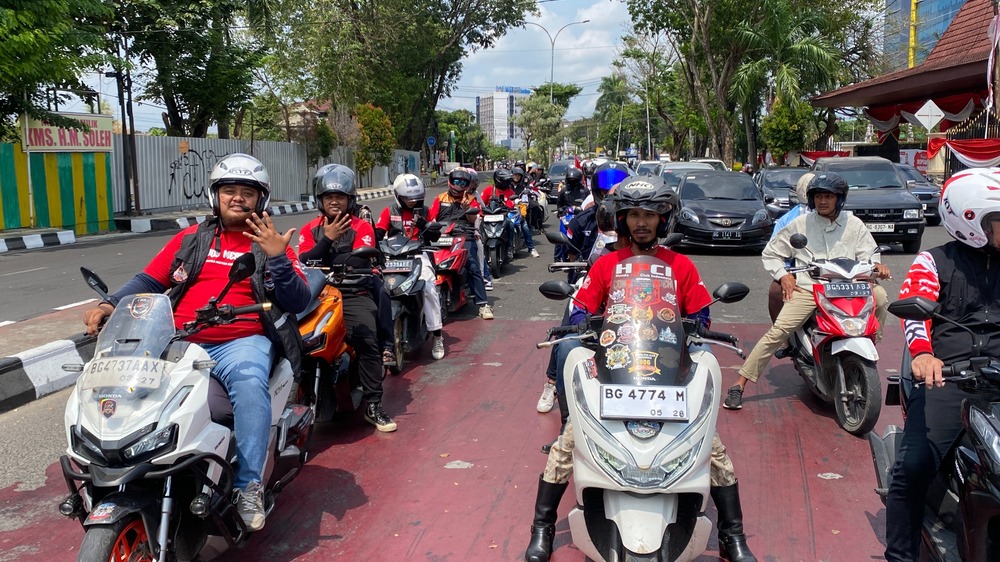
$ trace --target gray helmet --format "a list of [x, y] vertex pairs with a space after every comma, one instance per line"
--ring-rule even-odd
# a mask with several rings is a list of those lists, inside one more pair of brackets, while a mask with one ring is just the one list
[[626, 221], [626, 217], [629, 210], [638, 208], [652, 211], [660, 215], [661, 219], [657, 227], [656, 234], [657, 238], [664, 238], [672, 231], [676, 215], [674, 211], [678, 203], [678, 198], [675, 192], [664, 183], [663, 179], [657, 176], [642, 176], [624, 180], [616, 187], [613, 196], [615, 203], [615, 228], [619, 236], [631, 236]]
[[313, 182], [314, 195], [318, 206], [322, 208], [321, 199], [324, 195], [336, 193], [347, 195], [349, 199], [347, 212], [352, 214], [356, 211], [357, 194], [355, 186], [355, 176], [353, 171], [347, 166], [336, 164], [328, 164], [319, 169], [314, 177]]
[[256, 188], [260, 193], [254, 212], [260, 215], [269, 207], [270, 197], [270, 187], [269, 174], [261, 162], [252, 156], [240, 153], [236, 153], [227, 156], [218, 162], [213, 168], [210, 174], [209, 195], [209, 201], [214, 215], [219, 216], [220, 212], [218, 192], [223, 185], [244, 185]]

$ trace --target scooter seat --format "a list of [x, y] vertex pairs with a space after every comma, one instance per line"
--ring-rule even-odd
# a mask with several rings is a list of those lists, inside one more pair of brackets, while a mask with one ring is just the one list
[[210, 377], [210, 384], [208, 392], [208, 403], [212, 421], [231, 429], [233, 428], [233, 409], [226, 389], [222, 383], [215, 377]]

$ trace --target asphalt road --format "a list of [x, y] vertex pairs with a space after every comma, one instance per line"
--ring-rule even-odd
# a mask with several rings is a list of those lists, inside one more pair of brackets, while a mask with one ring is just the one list
[[[158, 233], [143, 235], [113, 235], [84, 239], [73, 245], [0, 256], [0, 310], [8, 320], [45, 317], [55, 308], [90, 299], [92, 294], [82, 281], [78, 272], [80, 266], [86, 266], [100, 273], [111, 288], [117, 287], [142, 267], [173, 233]], [[59, 478], [53, 464], [66, 447], [62, 416], [68, 389], [0, 416], [0, 431], [5, 437], [0, 442], [0, 490], [23, 492], [36, 489]], [[725, 325], [769, 325], [766, 309], [766, 290], [770, 280], [761, 267], [759, 256], [743, 253], [699, 253], [691, 255], [709, 289], [727, 281], [739, 281], [751, 286], [751, 295], [741, 303], [713, 306], [716, 329], [726, 330]], [[495, 282], [496, 289], [490, 295], [498, 320], [555, 321], [561, 316], [563, 303], [543, 300], [535, 288], [542, 282], [555, 277], [546, 270], [552, 247], [541, 235], [536, 240], [542, 259], [522, 258], [514, 262], [512, 270]], [[883, 259], [892, 269], [894, 278], [886, 283], [886, 288], [892, 298], [914, 256], [891, 252]], [[469, 345], [476, 346], [477, 330], [488, 331], [471, 306], [445, 326], [446, 335], [454, 321], [473, 336]], [[298, 228], [312, 217], [311, 213], [276, 217], [275, 221], [280, 229]], [[929, 227], [924, 235], [923, 248], [938, 245], [950, 239], [942, 227]], [[529, 354], [529, 343], [511, 333], [510, 355]], [[31, 506], [9, 504], [0, 507], [0, 513], [19, 513]], [[390, 202], [388, 198], [371, 205], [377, 213]], [[70, 308], [77, 319], [87, 304]], [[60, 330], [79, 331], [78, 325], [61, 325]], [[898, 323], [890, 322], [888, 332], [899, 332]], [[528, 390], [529, 400], [538, 395], [536, 390]], [[889, 364], [880, 368], [889, 371], [898, 366]], [[53, 504], [31, 508], [55, 509]], [[65, 314], [57, 321], [66, 324]], [[0, 533], [8, 529], [0, 524]]]

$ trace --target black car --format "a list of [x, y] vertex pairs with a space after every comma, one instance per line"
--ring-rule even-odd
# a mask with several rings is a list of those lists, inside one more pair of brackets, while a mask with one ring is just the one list
[[845, 207], [864, 222], [878, 244], [902, 243], [905, 253], [918, 253], [925, 226], [922, 205], [915, 195], [907, 190], [903, 179], [889, 160], [879, 157], [834, 157], [816, 159], [812, 171], [819, 173], [826, 171], [836, 172], [845, 178], [850, 188]]
[[681, 207], [678, 221], [675, 231], [684, 235], [680, 246], [720, 248], [763, 248], [771, 237], [773, 221], [767, 209], [760, 189], [748, 174], [738, 172], [707, 170], [690, 170], [683, 176], [677, 189]]
[[785, 213], [790, 209], [789, 196], [789, 191], [794, 189], [799, 179], [805, 174], [809, 172], [808, 168], [798, 167], [770, 167], [760, 171], [755, 180], [765, 193], [769, 193], [775, 197], [774, 206], [778, 208], [777, 218]]
[[561, 160], [553, 163], [548, 170], [548, 177], [552, 187], [548, 194], [548, 199], [549, 203], [555, 205], [558, 198], [558, 194], [562, 187], [565, 177], [566, 171], [571, 167], [575, 167], [575, 160]]
[[908, 188], [918, 199], [923, 206], [924, 216], [928, 225], [937, 226], [942, 222], [938, 210], [941, 191], [941, 187], [933, 183], [929, 180], [912, 165], [896, 163], [895, 167], [906, 183]]

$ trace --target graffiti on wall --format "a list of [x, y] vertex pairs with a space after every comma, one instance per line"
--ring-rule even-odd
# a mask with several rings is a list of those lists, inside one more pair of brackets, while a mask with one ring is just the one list
[[170, 164], [170, 168], [168, 194], [173, 195], [175, 187], [181, 191], [185, 199], [192, 200], [207, 200], [208, 194], [209, 175], [212, 169], [218, 161], [230, 154], [229, 152], [218, 154], [210, 149], [201, 151], [191, 150], [181, 155]]

